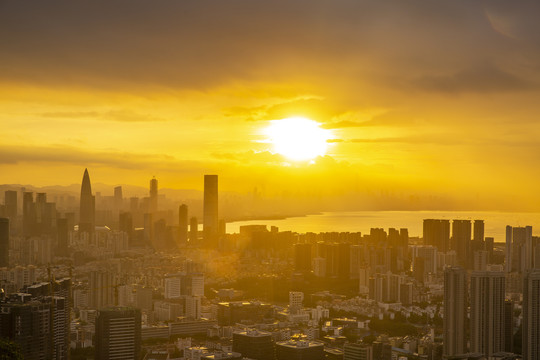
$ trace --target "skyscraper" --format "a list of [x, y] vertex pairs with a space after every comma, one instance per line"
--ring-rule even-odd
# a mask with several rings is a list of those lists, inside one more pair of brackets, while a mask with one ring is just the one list
[[423, 224], [423, 233], [424, 245], [431, 245], [437, 247], [438, 251], [445, 252], [449, 250], [450, 243], [450, 224], [449, 220], [428, 219], [424, 219]]
[[522, 343], [522, 353], [523, 359], [530, 360], [540, 360], [540, 274], [540, 270], [536, 269], [526, 273], [524, 277], [523, 296], [523, 320]]
[[507, 252], [506, 256], [507, 268], [507, 272], [520, 272], [522, 273], [532, 268], [532, 262], [533, 258], [532, 254], [533, 250], [532, 245], [532, 226], [520, 227], [515, 227], [507, 226], [506, 231], [506, 248]]
[[90, 179], [89, 174], [86, 168], [84, 173], [81, 187], [80, 204], [80, 210], [79, 231], [93, 233], [95, 226], [95, 198], [92, 194]]
[[194, 244], [197, 242], [198, 238], [198, 221], [196, 217], [192, 217], [190, 220], [189, 240], [191, 242], [190, 243]]
[[68, 224], [68, 220], [65, 218], [58, 218], [57, 221], [57, 256], [69, 256], [68, 243], [69, 233]]
[[444, 355], [450, 356], [462, 354], [466, 352], [466, 341], [465, 336], [466, 332], [467, 310], [466, 271], [459, 267], [447, 267], [444, 272], [444, 308], [443, 333]]
[[123, 308], [108, 308], [100, 311], [96, 321], [95, 327], [96, 331], [95, 349], [96, 359], [105, 360], [131, 360], [139, 358], [141, 343], [141, 313], [139, 309]]
[[17, 215], [18, 210], [17, 207], [17, 192], [8, 190], [9, 191], [5, 191], [5, 196], [6, 216], [13, 222], [15, 222]]
[[312, 244], [308, 243], [298, 243], [294, 245], [294, 259], [295, 271], [309, 273], [312, 267], [311, 261], [312, 263]]
[[114, 275], [109, 272], [95, 271], [89, 272], [89, 307], [93, 309], [102, 309], [102, 308], [114, 305], [116, 300], [114, 290], [117, 284]]
[[505, 328], [504, 335], [505, 333], [505, 342], [504, 351], [509, 352], [513, 352], [514, 350], [513, 342], [514, 330], [514, 323], [515, 325], [514, 316], [514, 302], [510, 300], [506, 300], [504, 305], [505, 311], [505, 320], [504, 324]]
[[158, 211], [158, 181], [154, 176], [150, 181], [150, 190], [149, 194], [150, 198], [150, 202], [149, 207], [150, 205], [149, 211], [150, 213], [154, 213]]
[[509, 274], [512, 270], [512, 261], [511, 263], [512, 255], [512, 227], [508, 225], [506, 227], [506, 241], [505, 248], [506, 246], [505, 263], [505, 271]]
[[23, 234], [26, 236], [36, 235], [36, 215], [35, 206], [33, 198], [33, 192], [23, 192], [23, 220], [22, 218], [23, 225]]
[[9, 218], [0, 218], [0, 267], [8, 267], [9, 265]]
[[474, 229], [473, 240], [483, 242], [484, 240], [484, 230], [485, 226], [484, 224], [484, 220], [474, 220]]
[[504, 307], [505, 301], [505, 277], [503, 272], [493, 271], [475, 271], [471, 274], [470, 285], [470, 351], [476, 353], [480, 353], [487, 357], [497, 352], [504, 351], [505, 329]]
[[183, 204], [179, 206], [179, 225], [178, 240], [181, 244], [185, 244], [187, 242], [188, 238], [188, 209], [187, 205]]
[[118, 186], [114, 188], [114, 206], [116, 211], [119, 212], [122, 210], [123, 204], [123, 195], [122, 186]]
[[458, 261], [464, 266], [468, 265], [469, 260], [469, 250], [471, 239], [471, 220], [453, 220], [452, 225], [452, 250], [456, 251], [458, 257]]
[[17, 294], [18, 298], [14, 297], [4, 302], [0, 303], [0, 338], [9, 339], [18, 345], [24, 359], [52, 359], [53, 347], [50, 322], [51, 318], [51, 305], [45, 301], [30, 301], [31, 296], [27, 294]]
[[214, 245], [217, 240], [219, 223], [218, 218], [218, 175], [204, 175], [204, 192], [203, 225], [203, 234], [204, 240], [207, 245]]

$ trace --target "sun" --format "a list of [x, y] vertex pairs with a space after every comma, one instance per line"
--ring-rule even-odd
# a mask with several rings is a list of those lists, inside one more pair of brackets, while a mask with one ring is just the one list
[[280, 154], [291, 160], [300, 161], [312, 160], [318, 156], [322, 156], [326, 154], [328, 148], [328, 144], [327, 140], [332, 139], [332, 131], [321, 128], [321, 124], [315, 121], [301, 117], [292, 117], [279, 120], [271, 120], [269, 126], [263, 131], [268, 138], [267, 141], [273, 145], [273, 151]]

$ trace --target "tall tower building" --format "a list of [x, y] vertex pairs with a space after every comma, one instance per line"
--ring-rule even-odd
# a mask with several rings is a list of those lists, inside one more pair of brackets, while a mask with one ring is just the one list
[[105, 360], [128, 360], [139, 359], [141, 344], [141, 313], [139, 309], [123, 308], [108, 308], [100, 311], [95, 324], [96, 334], [95, 349], [96, 359]]
[[536, 269], [526, 273], [524, 277], [523, 296], [523, 320], [522, 343], [522, 353], [523, 359], [532, 360], [540, 360], [540, 274], [540, 270]]
[[423, 224], [423, 233], [424, 245], [431, 245], [437, 247], [438, 251], [445, 252], [449, 250], [450, 244], [450, 224], [449, 220], [429, 219], [424, 219]]
[[466, 353], [466, 341], [465, 336], [466, 332], [467, 310], [466, 272], [463, 268], [457, 267], [447, 267], [444, 272], [444, 298], [443, 341], [444, 347], [443, 354], [449, 356], [462, 354]]
[[484, 240], [484, 229], [485, 227], [484, 220], [474, 220], [474, 229], [473, 240], [483, 242]]
[[308, 243], [298, 243], [294, 245], [294, 259], [295, 271], [307, 273], [311, 272], [312, 264], [312, 244]]
[[93, 309], [102, 309], [102, 308], [114, 305], [116, 300], [114, 290], [117, 284], [114, 276], [110, 272], [92, 271], [89, 275], [89, 307]]
[[187, 205], [183, 204], [179, 206], [179, 228], [178, 239], [181, 244], [183, 244], [187, 243], [188, 237], [188, 209]]
[[158, 181], [154, 176], [150, 181], [150, 193], [149, 191], [150, 198], [149, 211], [150, 213], [154, 213], [158, 211]]
[[514, 352], [513, 340], [514, 332], [514, 327], [515, 323], [514, 318], [514, 302], [510, 300], [506, 300], [504, 305], [505, 311], [505, 323], [504, 321], [505, 329], [505, 342], [504, 351], [509, 352]]
[[470, 352], [479, 353], [490, 358], [492, 354], [503, 351], [505, 346], [505, 277], [503, 272], [493, 271], [475, 271], [471, 274], [470, 283]]
[[80, 210], [79, 231], [93, 233], [95, 226], [95, 198], [92, 194], [90, 179], [89, 174], [86, 168], [84, 173], [81, 187], [80, 204]]
[[219, 231], [218, 210], [218, 175], [204, 175], [204, 192], [203, 225], [203, 234], [204, 240], [207, 245], [211, 244], [217, 241], [218, 231]]
[[26, 236], [36, 235], [36, 211], [34, 202], [33, 197], [33, 192], [23, 192], [23, 220], [22, 218], [23, 225], [23, 234]]
[[198, 239], [198, 220], [196, 217], [192, 217], [190, 220], [189, 240], [191, 244], [196, 244]]
[[9, 218], [0, 218], [0, 268], [9, 266]]
[[469, 250], [471, 239], [471, 220], [453, 220], [452, 225], [452, 250], [455, 250], [457, 254], [458, 260], [464, 266], [468, 264], [469, 260]]
[[69, 251], [68, 246], [69, 238], [68, 219], [64, 218], [58, 218], [57, 221], [57, 256], [69, 256]]
[[119, 212], [122, 210], [123, 204], [123, 195], [122, 186], [118, 186], [114, 188], [114, 203], [115, 209], [118, 213]]
[[6, 215], [13, 223], [16, 220], [18, 211], [17, 204], [17, 192], [8, 190], [9, 191], [5, 191], [5, 197]]
[[512, 265], [511, 261], [512, 257], [512, 227], [508, 225], [506, 227], [506, 241], [505, 248], [506, 246], [505, 263], [505, 271], [509, 274], [512, 270]]
[[515, 227], [507, 226], [506, 231], [506, 245], [507, 255], [506, 253], [507, 269], [508, 272], [525, 272], [532, 268], [533, 253], [532, 242], [532, 226], [520, 227]]

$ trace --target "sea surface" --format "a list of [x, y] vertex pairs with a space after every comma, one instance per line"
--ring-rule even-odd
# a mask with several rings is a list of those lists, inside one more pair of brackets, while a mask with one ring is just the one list
[[315, 232], [361, 232], [368, 235], [370, 228], [408, 228], [410, 236], [422, 236], [423, 219], [446, 219], [485, 220], [485, 236], [494, 238], [495, 242], [505, 242], [505, 225], [515, 226], [522, 226], [531, 225], [533, 229], [533, 235], [540, 235], [540, 213], [493, 212], [485, 211], [358, 211], [354, 212], [325, 212], [320, 214], [274, 220], [258, 220], [242, 221], [227, 223], [227, 233], [239, 233], [239, 226], [259, 224], [257, 225], [277, 226], [280, 231], [293, 231], [298, 233]]

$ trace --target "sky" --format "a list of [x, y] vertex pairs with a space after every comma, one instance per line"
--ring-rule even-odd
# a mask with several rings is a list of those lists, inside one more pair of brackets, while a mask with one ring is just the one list
[[[435, 208], [539, 210], [540, 151], [540, 3], [533, 1], [438, 1], [284, 0], [110, 1], [0, 1], [0, 184], [66, 185], [80, 182], [87, 166], [94, 183], [145, 185], [155, 175], [164, 187], [201, 189], [203, 174], [220, 174], [220, 190], [250, 192], [255, 188], [265, 196], [331, 199], [334, 208], [385, 204], [389, 208], [426, 207]], [[309, 161], [294, 161], [274, 152], [263, 131], [272, 121], [297, 116], [312, 119], [331, 132], [327, 154]]]

